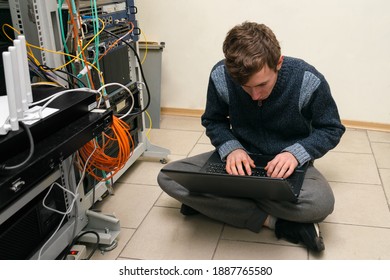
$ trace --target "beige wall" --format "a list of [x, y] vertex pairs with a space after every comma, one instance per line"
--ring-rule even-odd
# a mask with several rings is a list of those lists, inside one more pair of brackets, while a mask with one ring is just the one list
[[222, 56], [221, 46], [227, 31], [233, 26], [246, 20], [265, 23], [273, 29], [281, 44], [283, 54], [302, 58], [313, 65], [327, 77], [339, 108], [342, 119], [386, 124], [390, 124], [390, 15], [390, 0], [328, 0], [324, 1], [308, 0], [243, 0], [239, 1], [225, 0], [135, 0], [138, 11], [137, 17], [141, 28], [149, 41], [165, 42], [166, 46], [163, 52], [161, 107], [192, 109], [204, 109], [209, 70]]

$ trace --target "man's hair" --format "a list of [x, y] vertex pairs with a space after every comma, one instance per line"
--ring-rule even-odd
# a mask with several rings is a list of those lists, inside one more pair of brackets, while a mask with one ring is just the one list
[[261, 70], [266, 64], [271, 69], [277, 71], [277, 64], [281, 55], [281, 51], [279, 43], [272, 30], [265, 25], [252, 22], [245, 22], [232, 28], [228, 33], [223, 44], [223, 50], [225, 57], [225, 64], [228, 71], [232, 78], [242, 85], [246, 83], [252, 75]]

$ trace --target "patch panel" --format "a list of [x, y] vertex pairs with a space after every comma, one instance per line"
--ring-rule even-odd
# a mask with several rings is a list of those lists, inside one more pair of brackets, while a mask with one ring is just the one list
[[[135, 16], [137, 12], [137, 8], [133, 5], [133, 1], [126, 1], [126, 2], [111, 4], [102, 5], [97, 7], [95, 16], [92, 12], [90, 7], [81, 7], [80, 12], [81, 24], [86, 41], [94, 36], [94, 23], [96, 15], [99, 19], [98, 25], [101, 29], [103, 22], [106, 29], [120, 36], [128, 32], [130, 28], [130, 22], [134, 27], [133, 32], [123, 39], [127, 40], [138, 41], [138, 37], [140, 33]], [[101, 34], [101, 39], [99, 40], [104, 40], [104, 34]]]

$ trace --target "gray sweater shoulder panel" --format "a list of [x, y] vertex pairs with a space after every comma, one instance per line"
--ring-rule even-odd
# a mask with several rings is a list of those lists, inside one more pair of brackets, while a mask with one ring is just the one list
[[318, 78], [315, 74], [311, 73], [313, 72], [305, 71], [302, 82], [301, 91], [300, 89], [299, 108], [301, 110], [306, 106], [310, 100], [313, 94], [319, 86], [321, 82], [320, 78]]
[[217, 91], [217, 93], [220, 97], [225, 102], [229, 105], [229, 90], [228, 92], [229, 86], [228, 88], [225, 71], [225, 67], [222, 63], [213, 70], [211, 74], [211, 78], [213, 81]]

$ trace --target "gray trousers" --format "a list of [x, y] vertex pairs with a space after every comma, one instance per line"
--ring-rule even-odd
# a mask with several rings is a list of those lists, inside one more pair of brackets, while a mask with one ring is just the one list
[[[266, 199], [254, 199], [223, 197], [207, 194], [192, 194], [185, 188], [160, 171], [157, 179], [160, 186], [167, 194], [184, 204], [189, 206], [203, 214], [211, 218], [239, 228], [246, 228], [254, 232], [259, 232], [264, 222], [268, 215], [291, 221], [312, 223], [323, 221], [327, 216], [333, 212], [334, 206], [334, 195], [327, 181], [317, 169], [311, 164], [307, 171], [297, 203], [290, 202], [274, 201]], [[210, 156], [212, 152], [208, 152], [195, 156], [169, 163], [169, 168], [183, 170], [198, 171]]]

